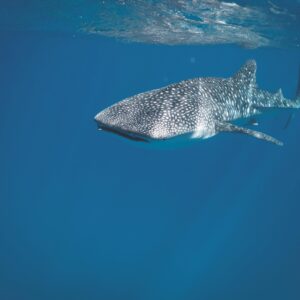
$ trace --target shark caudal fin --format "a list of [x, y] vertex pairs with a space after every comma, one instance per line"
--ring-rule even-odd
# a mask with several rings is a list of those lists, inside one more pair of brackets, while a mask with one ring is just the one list
[[298, 81], [296, 93], [296, 98], [297, 108], [300, 108], [300, 67], [299, 65], [298, 80]]
[[[298, 80], [296, 92], [295, 105], [294, 103], [295, 107], [293, 108], [299, 109], [300, 107], [300, 65], [299, 67], [298, 76]], [[284, 127], [284, 129], [287, 129], [289, 126], [291, 122], [295, 116], [295, 114], [294, 112], [290, 114], [288, 119]]]

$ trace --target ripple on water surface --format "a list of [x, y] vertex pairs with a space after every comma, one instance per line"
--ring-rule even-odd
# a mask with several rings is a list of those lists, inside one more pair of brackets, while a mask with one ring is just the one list
[[226, 44], [231, 43], [250, 48], [265, 46], [286, 47], [300, 47], [300, 1], [296, 0], [252, 1], [242, 1], [230, 2], [214, 0], [196, 0], [188, 1], [180, 0], [174, 1], [166, 0], [160, 1], [130, 0], [106, 1], [92, 0], [88, 1], [82, 0], [76, 0], [72, 1], [60, 0], [45, 1], [29, 0], [25, 6], [8, 3], [0, 7], [0, 29], [35, 30], [52, 30], [66, 32], [88, 34], [95, 34], [114, 37], [129, 41], [149, 43], [175, 45], [182, 44]]

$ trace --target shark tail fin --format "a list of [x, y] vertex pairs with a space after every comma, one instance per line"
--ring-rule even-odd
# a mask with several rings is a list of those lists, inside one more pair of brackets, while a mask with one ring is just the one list
[[300, 108], [300, 66], [299, 66], [298, 81], [296, 93], [296, 100], [297, 108]]
[[[294, 108], [298, 108], [299, 110], [300, 106], [300, 67], [299, 65], [298, 78], [298, 82], [296, 92], [296, 96], [294, 106]], [[284, 127], [284, 129], [288, 128], [291, 122], [294, 118], [295, 117], [295, 113], [293, 113], [295, 112], [291, 113]]]
[[[298, 76], [298, 80], [296, 92], [296, 96], [295, 101], [294, 108], [298, 108], [299, 110], [300, 106], [300, 65], [299, 67]], [[295, 115], [294, 111], [293, 113], [291, 113], [284, 127], [284, 129], [288, 128], [288, 127], [290, 124]]]

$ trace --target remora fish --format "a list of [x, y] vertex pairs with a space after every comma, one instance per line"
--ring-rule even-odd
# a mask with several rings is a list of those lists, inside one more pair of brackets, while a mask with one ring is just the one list
[[169, 140], [179, 137], [186, 139], [205, 139], [216, 135], [221, 132], [233, 132], [246, 134], [279, 145], [284, 145], [280, 141], [264, 133], [235, 125], [233, 122], [239, 119], [251, 118], [264, 112], [276, 108], [300, 109], [300, 78], [298, 85], [296, 100], [292, 101], [283, 97], [281, 90], [273, 94], [259, 89], [256, 85], [256, 64], [255, 60], [250, 60], [231, 78], [199, 78], [187, 80], [164, 87], [130, 97], [111, 106], [98, 113], [95, 117], [99, 129], [111, 132], [136, 141], [148, 142]]

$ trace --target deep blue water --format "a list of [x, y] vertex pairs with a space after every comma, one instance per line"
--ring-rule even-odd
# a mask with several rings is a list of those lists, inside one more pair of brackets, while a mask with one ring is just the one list
[[256, 59], [258, 66], [257, 80], [260, 87], [272, 91], [282, 88], [286, 97], [293, 98], [296, 89], [300, 56], [299, 48], [283, 49], [268, 48], [248, 50], [233, 46], [172, 46], [126, 43], [98, 36], [79, 36], [75, 38], [67, 34], [36, 32], [11, 32], [1, 31], [0, 36], [0, 287], [0, 300], [67, 299], [139, 300], [162, 299], [183, 300], [300, 299], [300, 236], [299, 225], [300, 197], [299, 148], [300, 117], [297, 113], [287, 131], [283, 129], [289, 113], [283, 112], [269, 117], [260, 125], [260, 129], [282, 140], [286, 146], [279, 147], [245, 136], [225, 133], [208, 140], [177, 149], [158, 150], [142, 147], [114, 135], [97, 131], [93, 118], [98, 111], [128, 96], [185, 79], [201, 76], [231, 76], [249, 58]]

